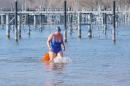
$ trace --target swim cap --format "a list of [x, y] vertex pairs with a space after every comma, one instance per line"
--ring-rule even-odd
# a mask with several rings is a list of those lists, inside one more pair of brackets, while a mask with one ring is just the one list
[[56, 27], [56, 31], [60, 32], [61, 31], [60, 27]]

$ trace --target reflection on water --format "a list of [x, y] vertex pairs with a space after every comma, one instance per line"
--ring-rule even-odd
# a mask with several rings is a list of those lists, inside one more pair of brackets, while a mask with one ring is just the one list
[[44, 66], [45, 69], [50, 70], [63, 70], [65, 64], [64, 63], [60, 63], [48, 62], [43, 62]]
[[[43, 66], [44, 70], [52, 71], [51, 72], [48, 76], [44, 82], [46, 86], [62, 86], [64, 81], [61, 79], [56, 77], [63, 76], [62, 70], [63, 71], [64, 71], [65, 63], [61, 63], [47, 62], [43, 62]], [[54, 71], [56, 72], [53, 72]], [[58, 79], [59, 79], [59, 80], [58, 81]]]
[[63, 81], [62, 80], [55, 83], [53, 82], [56, 81], [50, 78], [49, 79], [48, 77], [47, 82], [45, 82], [45, 85], [48, 86], [63, 86]]

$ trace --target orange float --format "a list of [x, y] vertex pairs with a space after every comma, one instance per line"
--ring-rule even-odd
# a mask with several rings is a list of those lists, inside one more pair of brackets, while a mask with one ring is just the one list
[[49, 61], [50, 60], [49, 56], [49, 52], [46, 52], [42, 58], [42, 61]]

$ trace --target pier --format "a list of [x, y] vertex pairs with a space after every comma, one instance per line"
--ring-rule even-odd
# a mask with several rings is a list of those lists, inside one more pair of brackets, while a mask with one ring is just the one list
[[[86, 25], [88, 28], [88, 38], [92, 38], [93, 36], [93, 31], [92, 31], [94, 26], [97, 26], [97, 34], [100, 27], [102, 30], [105, 36], [107, 33], [107, 26], [109, 25], [113, 26], [112, 29], [112, 40], [114, 41], [116, 40], [115, 35], [116, 28], [121, 24], [125, 25], [129, 25], [130, 23], [130, 9], [125, 9], [121, 10], [121, 9], [116, 10], [115, 5], [115, 1], [113, 1], [113, 9], [111, 10], [106, 9], [108, 8], [101, 8], [101, 7], [99, 4], [98, 10], [94, 9], [90, 10], [84, 8], [80, 11], [75, 9], [71, 9], [71, 10], [66, 9], [66, 4], [64, 5], [64, 9], [52, 9], [48, 8], [48, 9], [32, 10], [34, 11], [27, 9], [28, 10], [22, 8], [22, 10], [17, 10], [15, 6], [15, 10], [7, 11], [0, 11], [0, 20], [1, 28], [2, 30], [5, 25], [6, 27], [6, 36], [9, 37], [10, 37], [10, 33], [11, 27], [13, 31], [15, 29], [15, 39], [18, 40], [18, 36], [20, 39], [21, 35], [21, 27], [24, 25], [28, 25], [28, 33], [30, 36], [30, 25], [32, 25], [35, 27], [32, 29], [37, 29], [37, 27], [38, 25], [41, 32], [44, 28], [44, 25], [50, 25], [50, 30], [51, 28], [52, 27], [56, 27], [56, 25], [64, 25], [65, 35], [65, 39], [63, 40], [67, 41], [67, 37], [66, 30], [69, 30], [70, 34], [72, 34], [72, 30], [77, 29], [78, 31], [77, 35], [80, 39], [81, 37], [81, 27], [82, 25]], [[66, 3], [65, 1], [64, 3]], [[18, 20], [17, 18], [18, 16]], [[15, 24], [15, 28], [14, 27]]]

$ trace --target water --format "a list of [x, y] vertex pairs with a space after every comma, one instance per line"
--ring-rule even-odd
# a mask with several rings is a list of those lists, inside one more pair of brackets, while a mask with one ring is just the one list
[[[130, 31], [130, 27], [127, 27], [121, 26], [116, 36], [116, 42], [117, 43], [113, 44], [111, 38], [111, 32], [110, 27], [107, 31], [107, 36], [104, 35], [100, 29], [99, 34], [96, 31], [96, 29], [93, 29], [93, 37], [95, 38], [89, 39], [88, 40], [87, 34], [87, 30], [86, 26], [82, 26], [82, 37], [81, 39], [77, 38], [77, 31], [73, 31], [73, 34], [70, 36], [68, 32], [67, 44], [65, 42], [66, 50], [64, 53], [64, 57], [73, 60], [65, 63], [63, 63], [41, 62], [41, 59], [44, 53], [48, 51], [48, 49], [46, 43], [47, 38], [50, 33], [49, 29], [48, 31], [48, 26], [45, 26], [45, 28], [41, 33], [38, 29], [36, 30], [31, 29], [31, 34], [32, 35], [28, 36], [26, 27], [22, 27], [22, 38], [17, 42], [14, 41], [14, 33], [11, 29], [11, 35], [10, 39], [7, 39], [5, 35], [5, 29], [0, 29], [0, 85], [3, 86], [129, 86], [130, 84]], [[63, 28], [63, 25], [59, 27]], [[100, 33], [100, 39], [98, 36]], [[53, 29], [52, 32], [54, 31]]]

